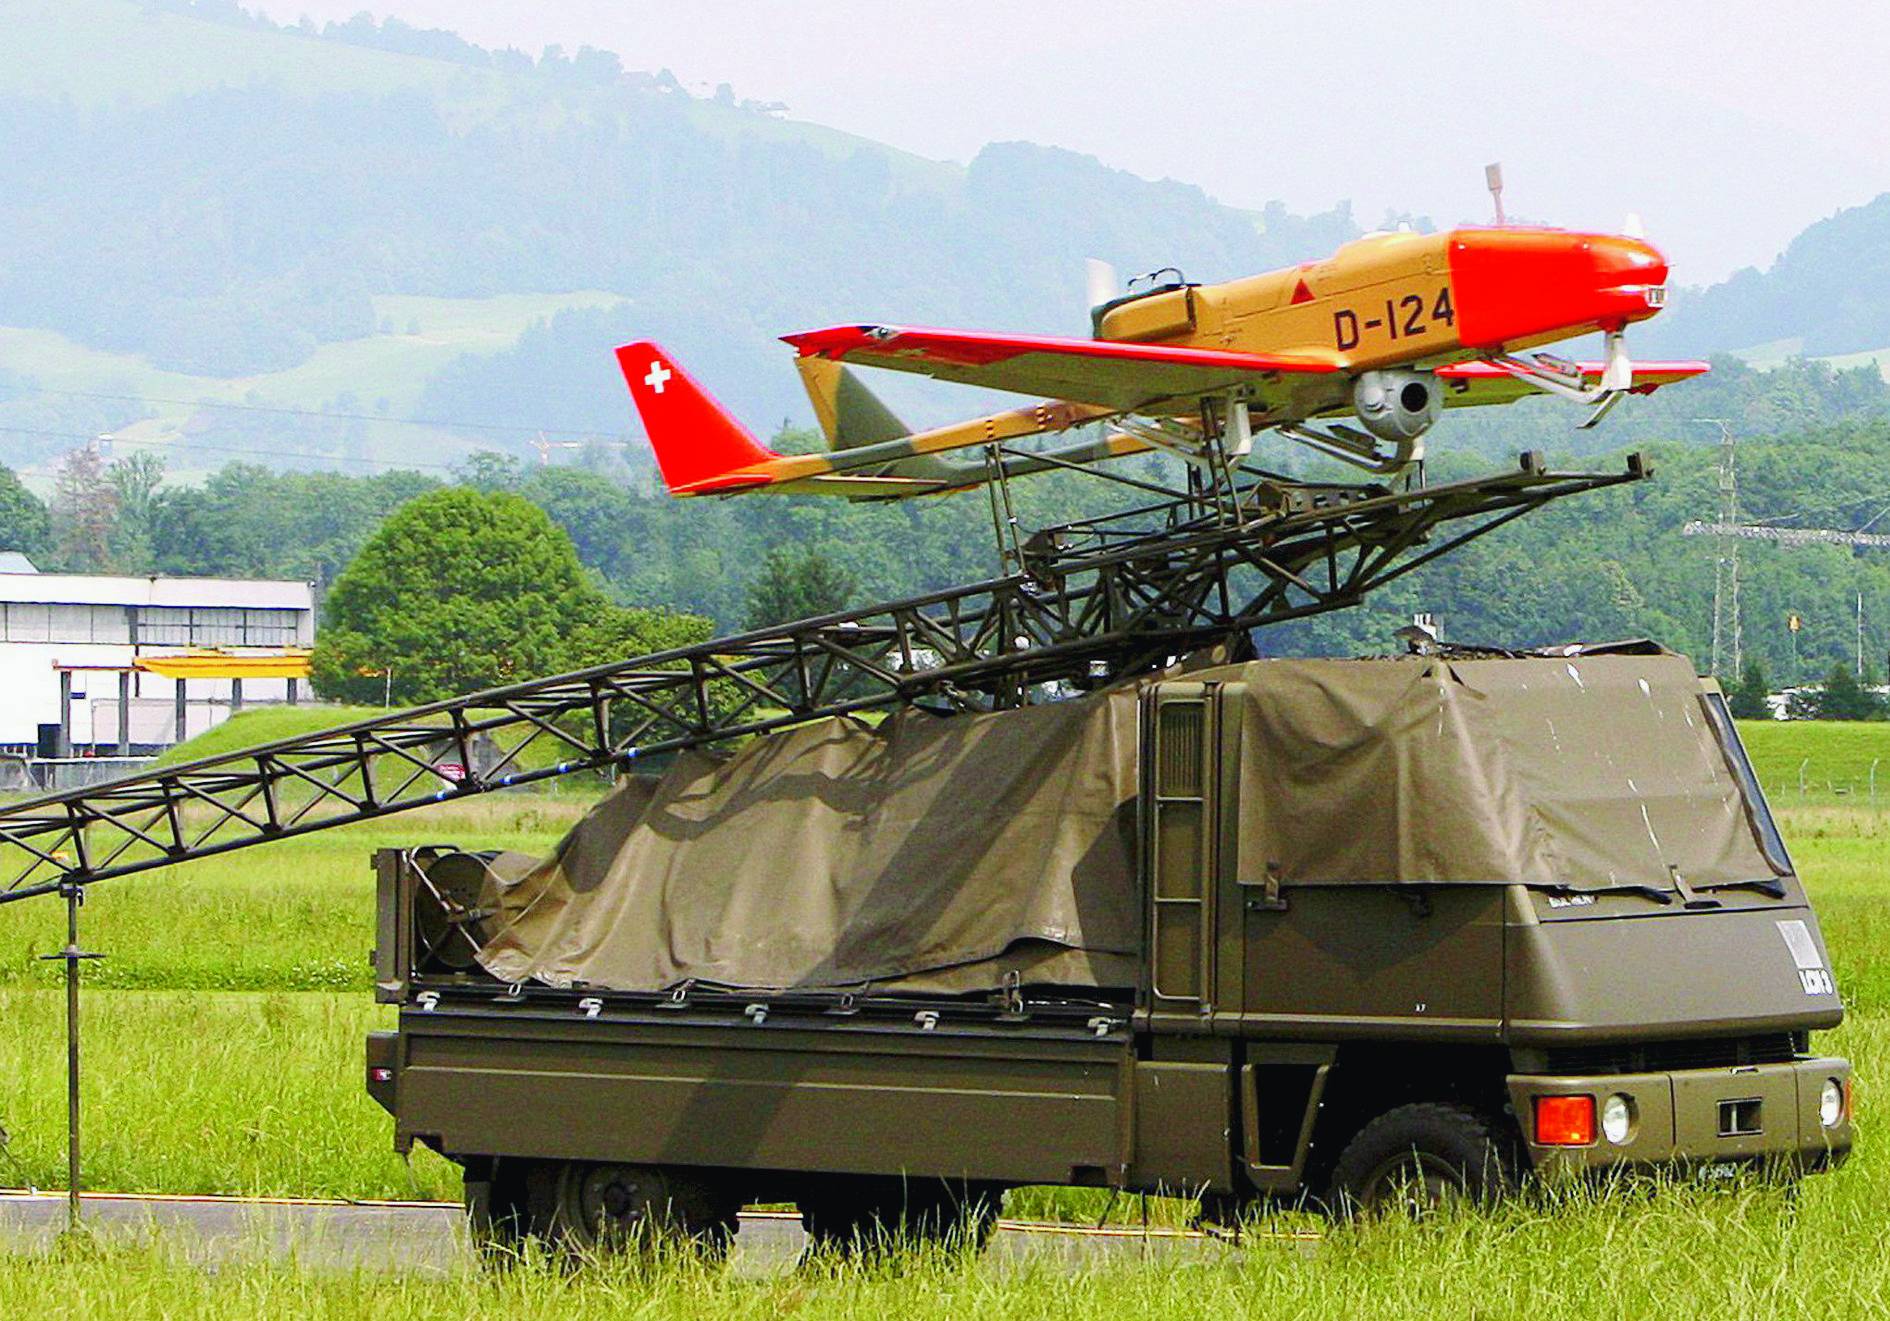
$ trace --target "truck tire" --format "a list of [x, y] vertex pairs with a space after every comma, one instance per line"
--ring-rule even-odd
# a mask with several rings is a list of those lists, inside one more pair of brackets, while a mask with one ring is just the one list
[[902, 1245], [982, 1250], [996, 1225], [1001, 1194], [998, 1190], [964, 1180], [884, 1178], [836, 1181], [800, 1201], [802, 1224], [809, 1237], [811, 1252], [858, 1256], [881, 1253]]
[[580, 1254], [626, 1250], [647, 1251], [683, 1247], [715, 1257], [725, 1254], [738, 1227], [739, 1200], [709, 1175], [687, 1170], [621, 1164], [567, 1161], [558, 1174], [552, 1236], [560, 1248]]
[[1372, 1119], [1348, 1142], [1336, 1162], [1325, 1201], [1328, 1211], [1341, 1218], [1381, 1214], [1401, 1207], [1419, 1215], [1457, 1198], [1479, 1205], [1491, 1205], [1514, 1188], [1514, 1165], [1506, 1145], [1488, 1119], [1467, 1108], [1448, 1103], [1417, 1103], [1400, 1106]]
[[544, 1247], [554, 1246], [555, 1197], [560, 1166], [555, 1162], [509, 1157], [481, 1157], [468, 1162], [463, 1183], [464, 1201], [471, 1241], [483, 1264], [493, 1268], [515, 1262], [527, 1239], [537, 1239]]

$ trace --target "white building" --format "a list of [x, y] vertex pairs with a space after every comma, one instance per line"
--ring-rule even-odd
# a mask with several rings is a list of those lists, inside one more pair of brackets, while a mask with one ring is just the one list
[[[118, 577], [36, 573], [20, 558], [9, 556], [0, 573], [0, 750], [29, 755], [107, 754], [118, 750], [122, 731], [134, 751], [150, 751], [204, 731], [227, 716], [236, 697], [242, 702], [293, 700], [295, 679], [168, 678], [136, 669], [137, 660], [203, 648], [220, 648], [239, 656], [313, 645], [314, 610], [311, 586], [302, 582], [166, 577]], [[186, 712], [181, 732], [177, 715]]]

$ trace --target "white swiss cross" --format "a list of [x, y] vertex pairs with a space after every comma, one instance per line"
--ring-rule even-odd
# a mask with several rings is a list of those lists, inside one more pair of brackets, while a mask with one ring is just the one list
[[653, 393], [659, 394], [663, 393], [666, 382], [671, 378], [672, 374], [659, 360], [653, 360], [649, 371], [644, 380]]

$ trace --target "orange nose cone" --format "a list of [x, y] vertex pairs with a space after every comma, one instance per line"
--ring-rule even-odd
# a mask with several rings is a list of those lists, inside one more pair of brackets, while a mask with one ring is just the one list
[[1522, 343], [1541, 343], [1603, 329], [1611, 329], [1652, 316], [1662, 305], [1669, 266], [1661, 253], [1643, 240], [1622, 236], [1535, 229], [1456, 230], [1448, 248], [1460, 339], [1472, 349], [1497, 349]]
[[1585, 237], [1590, 246], [1598, 287], [1605, 289], [1663, 287], [1669, 275], [1668, 262], [1659, 251], [1643, 240], [1623, 236], [1594, 235]]

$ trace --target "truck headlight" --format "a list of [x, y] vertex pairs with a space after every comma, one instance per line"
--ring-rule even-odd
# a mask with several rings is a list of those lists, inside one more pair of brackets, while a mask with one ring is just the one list
[[1824, 1082], [1821, 1091], [1819, 1107], [1819, 1116], [1824, 1128], [1834, 1128], [1843, 1118], [1844, 1101], [1843, 1085], [1836, 1079], [1827, 1078]]
[[1601, 1109], [1601, 1125], [1604, 1136], [1614, 1145], [1625, 1145], [1631, 1138], [1634, 1127], [1634, 1108], [1632, 1100], [1626, 1095], [1617, 1093], [1606, 1098]]

